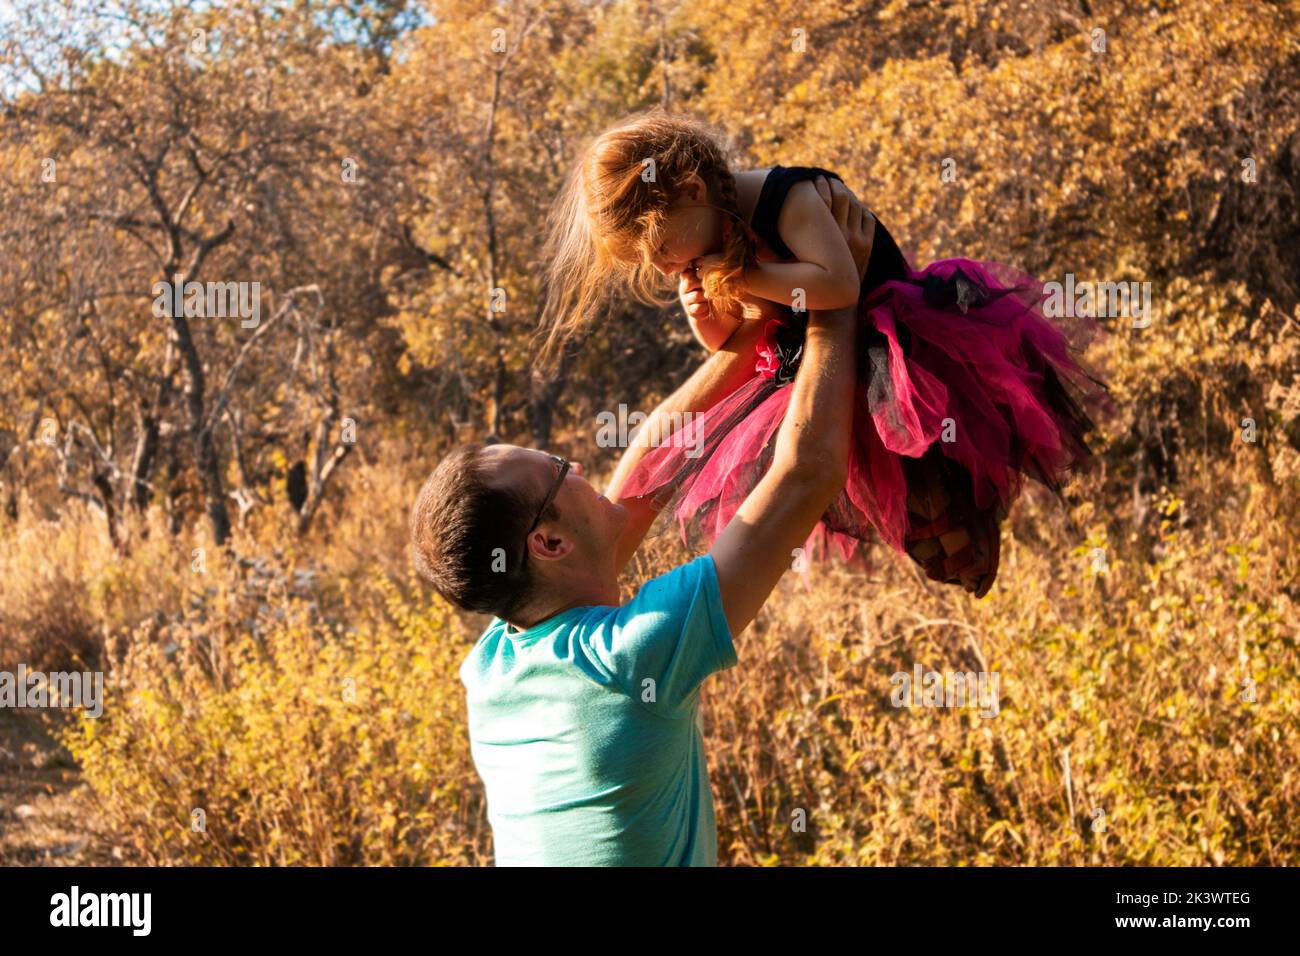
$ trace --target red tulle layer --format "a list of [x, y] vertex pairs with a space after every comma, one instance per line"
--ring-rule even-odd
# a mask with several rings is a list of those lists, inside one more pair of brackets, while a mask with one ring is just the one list
[[[999, 501], [1010, 507], [1028, 476], [1055, 490], [1069, 474], [1090, 464], [1084, 435], [1094, 426], [1090, 414], [1106, 406], [1105, 386], [1084, 369], [1077, 355], [1099, 329], [1091, 319], [1057, 320], [1043, 314], [1046, 295], [1041, 281], [1000, 264], [957, 258], [938, 261], [902, 280], [887, 282], [865, 295], [859, 309], [865, 325], [860, 354], [856, 409], [846, 487], [809, 538], [809, 555], [827, 555], [833, 546], [845, 559], [875, 534], [900, 553], [908, 527], [903, 457], [918, 458], [934, 444], [971, 474], [977, 508]], [[774, 443], [794, 386], [779, 384], [778, 335], [784, 322], [771, 319], [757, 353], [754, 377], [647, 453], [619, 492], [625, 498], [651, 496], [671, 507], [685, 537], [690, 526], [713, 542], [771, 463]]]

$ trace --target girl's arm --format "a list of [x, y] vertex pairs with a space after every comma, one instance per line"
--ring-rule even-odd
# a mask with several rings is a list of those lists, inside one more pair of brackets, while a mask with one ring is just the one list
[[[794, 304], [795, 289], [804, 291], [803, 309], [829, 310], [856, 304], [860, 290], [859, 271], [850, 248], [833, 215], [812, 181], [796, 183], [791, 189], [779, 215], [777, 226], [779, 233], [798, 261], [787, 263], [760, 262], [744, 273], [747, 290], [755, 296], [789, 306]], [[864, 210], [865, 216], [870, 217], [868, 232], [874, 235], [874, 217]]]

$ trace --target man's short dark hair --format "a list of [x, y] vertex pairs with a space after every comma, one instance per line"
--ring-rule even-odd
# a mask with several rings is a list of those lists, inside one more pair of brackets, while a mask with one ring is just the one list
[[[524, 564], [525, 535], [542, 501], [517, 487], [499, 481], [500, 488], [487, 485], [480, 454], [486, 446], [476, 442], [459, 446], [446, 455], [429, 476], [416, 498], [409, 518], [413, 561], [419, 577], [450, 602], [464, 609], [505, 618], [528, 606], [535, 587], [531, 567]], [[559, 514], [553, 502], [544, 517], [553, 521]]]

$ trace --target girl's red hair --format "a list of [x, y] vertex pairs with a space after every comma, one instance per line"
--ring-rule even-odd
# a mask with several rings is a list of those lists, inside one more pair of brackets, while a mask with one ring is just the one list
[[751, 230], [739, 215], [735, 182], [720, 136], [704, 123], [657, 109], [629, 117], [595, 137], [580, 154], [549, 214], [544, 255], [547, 273], [547, 297], [542, 313], [542, 343], [536, 365], [543, 369], [553, 364], [567, 341], [591, 326], [613, 292], [627, 290], [646, 304], [666, 304], [670, 299], [651, 260], [660, 243], [667, 215], [691, 174], [698, 175], [708, 189], [708, 200], [724, 217], [723, 267], [706, 279], [704, 292], [717, 308], [728, 309], [741, 294], [740, 279], [745, 268], [753, 263], [755, 244]]

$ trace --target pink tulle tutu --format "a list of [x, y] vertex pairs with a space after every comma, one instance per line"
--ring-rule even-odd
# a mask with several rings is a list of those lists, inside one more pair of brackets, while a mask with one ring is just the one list
[[[1090, 413], [1106, 406], [1105, 385], [1086, 371], [1076, 356], [1099, 329], [1091, 319], [1073, 319], [1068, 330], [1042, 312], [1047, 295], [1040, 281], [1001, 264], [952, 258], [938, 261], [866, 291], [860, 305], [859, 379], [846, 486], [810, 536], [805, 549], [814, 558], [836, 551], [846, 560], [876, 536], [901, 553], [910, 533], [905, 462], [937, 450], [966, 469], [976, 507], [1011, 506], [1028, 476], [1058, 493], [1064, 478], [1091, 463], [1085, 436], [1094, 426]], [[788, 407], [807, 317], [789, 312], [768, 322], [758, 348], [754, 376], [683, 429], [649, 450], [620, 491], [622, 497], [652, 497], [676, 516], [685, 542], [688, 530], [697, 529], [712, 544], [771, 463], [777, 432]]]

